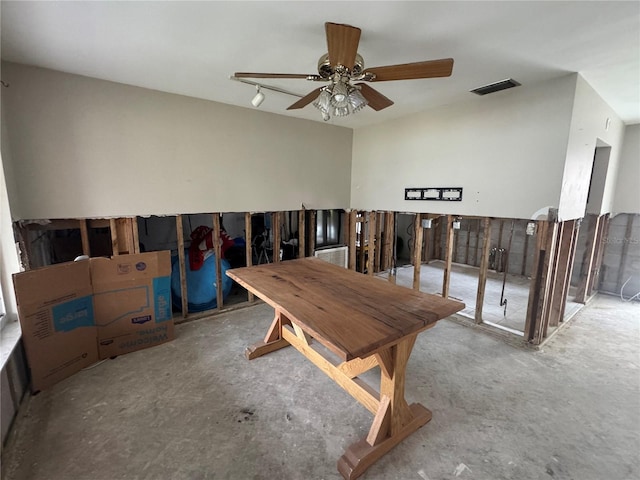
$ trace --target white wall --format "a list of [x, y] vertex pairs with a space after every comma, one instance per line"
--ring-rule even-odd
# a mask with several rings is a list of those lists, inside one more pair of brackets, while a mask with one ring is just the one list
[[0, 277], [1, 295], [4, 303], [4, 307], [6, 316], [3, 322], [12, 321], [17, 321], [17, 305], [13, 287], [12, 274], [20, 271], [20, 266], [15, 241], [13, 235], [13, 230], [11, 218], [11, 214], [7, 192], [3, 167], [3, 157], [0, 155]]
[[615, 190], [615, 197], [613, 211], [617, 213], [633, 213], [640, 214], [640, 124], [626, 126], [623, 145], [621, 153], [617, 180]]
[[3, 66], [3, 80], [11, 84], [3, 96], [8, 136], [12, 151], [13, 182], [9, 185], [12, 208], [22, 219], [115, 216], [209, 212], [213, 211], [298, 210], [303, 202], [307, 208], [345, 208], [349, 206], [352, 141], [352, 130], [233, 106], [6, 62]]
[[[614, 112], [582, 77], [577, 75], [574, 107], [571, 119], [569, 140], [567, 150], [558, 217], [561, 221], [584, 217], [595, 150], [596, 146], [607, 145], [611, 147], [605, 183], [602, 195], [602, 199], [599, 214], [611, 212], [621, 148], [624, 132], [624, 125]], [[610, 119], [608, 129], [606, 119]]]
[[[482, 97], [471, 97], [467, 103], [446, 106], [355, 131], [353, 160], [351, 202], [352, 208], [440, 213], [520, 218], [532, 218], [538, 210], [558, 206], [576, 79], [575, 74], [535, 85], [518, 87]], [[463, 187], [463, 202], [404, 201], [405, 187]]]

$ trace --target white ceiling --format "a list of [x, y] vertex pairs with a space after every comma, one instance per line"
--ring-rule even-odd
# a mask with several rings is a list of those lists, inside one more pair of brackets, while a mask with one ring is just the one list
[[[587, 1], [553, 2], [395, 2], [311, 2], [241, 2], [17, 2], [1, 1], [2, 59], [250, 108], [255, 87], [228, 79], [236, 71], [291, 73], [316, 73], [317, 60], [326, 50], [324, 21], [349, 24], [362, 28], [359, 52], [369, 67], [451, 57], [455, 59], [452, 77], [446, 78], [384, 82], [371, 84], [396, 104], [378, 113], [370, 109], [330, 123], [356, 128], [438, 106], [477, 98], [467, 90], [510, 77], [526, 85], [578, 71], [626, 123], [640, 123], [640, 2]], [[261, 110], [320, 121], [320, 114], [311, 104], [301, 110], [285, 111], [297, 98], [267, 91]], [[266, 80], [262, 82], [304, 95], [320, 85], [303, 80]]]

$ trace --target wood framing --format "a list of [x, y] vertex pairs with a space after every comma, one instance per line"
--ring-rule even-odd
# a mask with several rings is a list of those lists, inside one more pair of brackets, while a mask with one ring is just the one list
[[213, 232], [212, 230], [213, 243], [213, 247], [215, 258], [216, 284], [216, 308], [219, 312], [223, 307], [223, 289], [222, 266], [220, 234], [221, 233], [220, 220], [220, 213], [213, 213], [212, 218]]
[[91, 256], [91, 253], [89, 237], [88, 228], [86, 219], [80, 219], [79, 222], [81, 237], [83, 255]]
[[633, 231], [633, 227], [634, 219], [636, 215], [632, 214], [627, 214], [627, 221], [625, 231], [625, 235], [624, 240], [622, 244], [622, 248], [616, 283], [616, 290], [620, 292], [625, 281], [625, 273], [627, 266], [627, 259], [628, 253], [629, 241], [632, 237]]
[[393, 250], [393, 239], [395, 234], [394, 227], [394, 213], [390, 211], [385, 211], [384, 216], [384, 240], [383, 263], [382, 270], [390, 270], [392, 266]]
[[570, 274], [571, 255], [575, 230], [575, 219], [561, 223], [558, 242], [556, 263], [550, 315], [548, 325], [552, 327], [558, 326], [566, 303], [567, 290], [567, 278]]
[[482, 323], [482, 313], [486, 286], [487, 274], [489, 266], [489, 259], [491, 240], [491, 218], [485, 217], [483, 220], [483, 242], [482, 253], [479, 270], [479, 276], [476, 301], [475, 314], [475, 322], [479, 324]]
[[589, 224], [587, 234], [587, 242], [580, 280], [577, 290], [576, 296], [574, 300], [578, 303], [585, 304], [589, 297], [589, 287], [592, 283], [592, 278], [594, 274], [595, 264], [598, 242], [598, 236], [601, 226], [602, 216], [597, 216], [593, 215]]
[[118, 234], [117, 224], [115, 218], [109, 219], [109, 224], [111, 239], [112, 255], [119, 255]]
[[357, 263], [359, 266], [359, 270], [355, 268], [362, 273], [365, 273], [366, 245], [365, 237], [366, 231], [366, 216], [364, 211], [358, 213], [356, 222], [360, 224], [360, 231], [358, 235], [358, 259]]
[[414, 257], [413, 261], [414, 265], [413, 286], [413, 290], [420, 290], [420, 281], [423, 245], [423, 234], [424, 230], [421, 224], [422, 215], [416, 212], [414, 222]]
[[375, 272], [375, 253], [378, 248], [375, 241], [376, 237], [376, 212], [371, 210], [368, 214], [368, 232], [367, 255], [367, 261], [366, 268], [368, 276], [373, 276]]
[[317, 214], [316, 210], [309, 210], [309, 220], [307, 229], [309, 242], [308, 243], [308, 249], [309, 253], [308, 256], [313, 256], [316, 248], [316, 234], [317, 230], [316, 223]]
[[349, 213], [349, 253], [348, 268], [351, 270], [356, 270], [356, 260], [357, 250], [356, 241], [357, 233], [356, 235], [357, 212], [356, 210], [351, 210]]
[[[273, 241], [273, 245], [272, 262], [276, 263], [280, 262], [281, 231], [282, 220], [281, 211], [271, 212], [272, 218]], [[315, 211], [314, 216], [315, 218]]]
[[298, 257], [303, 258], [307, 256], [306, 251], [306, 221], [305, 217], [307, 212], [303, 209], [298, 211], [298, 242], [299, 240], [298, 249]]
[[375, 247], [375, 253], [374, 272], [379, 272], [381, 269], [381, 264], [383, 245], [382, 231], [383, 229], [383, 212], [377, 212], [376, 217], [376, 224]]
[[[253, 236], [252, 231], [251, 212], [245, 212], [244, 216], [245, 228], [245, 262], [248, 267], [252, 266], [253, 262], [253, 251], [252, 242]], [[251, 302], [255, 301], [255, 298], [252, 292], [248, 291], [248, 301]]]
[[571, 242], [568, 262], [564, 288], [565, 296], [562, 301], [561, 309], [559, 315], [559, 322], [563, 322], [564, 318], [567, 300], [571, 284], [571, 279], [574, 266], [577, 247], [581, 225], [581, 220], [575, 220]]
[[587, 288], [587, 292], [588, 298], [592, 296], [598, 288], [600, 279], [600, 273], [604, 254], [605, 240], [608, 234], [610, 215], [609, 213], [602, 215], [597, 235], [595, 252], [594, 256], [593, 273], [590, 278]]
[[446, 236], [445, 259], [445, 264], [443, 276], [442, 298], [448, 298], [449, 294], [450, 280], [453, 252], [454, 238], [453, 219], [453, 215], [447, 215], [446, 218], [447, 225], [446, 226]]
[[188, 314], [188, 295], [186, 277], [186, 273], [185, 252], [184, 243], [183, 222], [182, 215], [176, 215], [176, 223], [177, 245], [179, 261], [180, 280], [181, 298], [181, 303], [182, 317], [186, 318]]

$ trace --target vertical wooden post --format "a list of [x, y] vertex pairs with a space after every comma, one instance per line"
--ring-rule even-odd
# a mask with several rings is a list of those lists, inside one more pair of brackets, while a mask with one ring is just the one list
[[280, 255], [281, 233], [281, 211], [272, 212], [272, 218], [273, 240], [273, 262], [276, 263], [280, 262]]
[[348, 268], [351, 270], [356, 270], [356, 233], [357, 211], [352, 209], [349, 213], [349, 255]]
[[573, 243], [575, 220], [563, 222], [558, 243], [558, 253], [556, 265], [556, 275], [554, 281], [553, 295], [552, 304], [549, 322], [549, 326], [557, 326], [561, 320], [561, 313], [563, 310], [566, 298], [567, 276], [571, 274], [569, 268], [571, 261], [570, 257]]
[[137, 217], [132, 217], [131, 220], [132, 239], [133, 243], [134, 253], [138, 254], [141, 253], [140, 250], [139, 232], [138, 225]]
[[360, 232], [358, 237], [359, 247], [359, 253], [358, 257], [360, 269], [360, 273], [364, 273], [365, 269], [365, 263], [366, 243], [365, 239], [366, 227], [366, 216], [364, 211], [360, 214], [356, 222], [360, 224]]
[[116, 219], [114, 218], [109, 219], [112, 251], [113, 256], [119, 255], [119, 248], [117, 228]]
[[385, 211], [384, 216], [384, 220], [385, 224], [384, 229], [384, 244], [383, 267], [384, 270], [390, 270], [392, 266], [392, 261], [393, 239], [395, 234], [394, 229], [394, 223], [393, 219], [394, 215], [392, 211]]
[[[244, 216], [245, 224], [245, 256], [246, 266], [249, 267], [253, 264], [252, 229], [251, 216], [251, 212], [245, 212]], [[248, 301], [252, 303], [255, 299], [254, 295], [249, 291], [247, 291], [248, 295]]]
[[502, 244], [502, 240], [504, 225], [504, 219], [500, 219], [500, 221], [498, 237], [497, 249], [499, 250], [500, 249]]
[[558, 236], [558, 223], [553, 222], [549, 224], [545, 246], [545, 260], [543, 268], [543, 278], [540, 284], [540, 295], [536, 321], [536, 328], [534, 334], [534, 343], [538, 344], [546, 337], [549, 320], [549, 305], [552, 297], [551, 288], [556, 249], [556, 243]]
[[213, 213], [212, 216], [213, 229], [212, 234], [212, 240], [215, 258], [216, 278], [216, 307], [218, 311], [223, 308], [223, 288], [222, 267], [220, 233], [221, 233], [220, 222], [220, 213]]
[[80, 229], [82, 246], [83, 254], [89, 256], [91, 256], [90, 248], [90, 244], [88, 232], [88, 228], [86, 219], [82, 219], [79, 221], [80, 225]]
[[459, 254], [460, 256], [459, 248], [460, 230], [456, 230], [458, 231], [454, 231], [454, 244], [453, 251], [452, 260], [456, 260], [454, 261], [459, 262]]
[[454, 240], [453, 219], [453, 215], [447, 215], [446, 218], [447, 223], [445, 257], [445, 266], [443, 274], [443, 280], [442, 297], [448, 298], [449, 294], [450, 278], [452, 262]]
[[185, 260], [184, 239], [182, 215], [176, 215], [176, 222], [177, 244], [179, 262], [181, 295], [181, 301], [182, 317], [186, 318], [188, 314], [188, 296], [186, 278], [186, 265]]
[[593, 274], [594, 263], [597, 246], [597, 240], [600, 222], [602, 217], [598, 216], [593, 216], [588, 227], [588, 235], [587, 246], [585, 251], [586, 261], [580, 280], [575, 299], [575, 302], [585, 304], [589, 296], [588, 291], [588, 287], [591, 282], [591, 278]]
[[376, 230], [376, 211], [370, 211], [368, 215], [368, 241], [367, 250], [368, 256], [367, 273], [370, 277], [374, 275], [375, 265], [375, 252], [377, 249], [375, 244]]
[[604, 251], [604, 242], [608, 233], [610, 213], [608, 213], [603, 215], [600, 223], [600, 227], [598, 230], [596, 242], [596, 248], [594, 256], [593, 274], [590, 279], [587, 290], [587, 294], [589, 297], [593, 295], [594, 291], [598, 288], [599, 284], [600, 273]]
[[544, 221], [536, 221], [536, 239], [530, 285], [527, 310], [524, 333], [527, 340], [532, 342], [534, 335], [538, 301], [539, 299], [540, 278], [542, 275], [542, 267], [545, 253], [543, 248], [547, 230], [548, 222]]
[[[483, 220], [483, 241], [482, 254], [480, 262], [480, 267], [477, 293], [475, 311], [475, 323], [482, 323], [482, 314], [485, 292], [489, 259], [491, 240], [491, 218], [485, 217]], [[479, 234], [476, 242], [479, 243]]]
[[309, 213], [309, 223], [307, 228], [309, 235], [309, 256], [314, 256], [314, 254], [316, 247], [317, 226], [316, 221], [316, 210], [311, 210]]
[[421, 224], [422, 215], [416, 212], [414, 224], [414, 266], [413, 289], [420, 291], [421, 267], [422, 262], [423, 240], [423, 234], [424, 230]]
[[375, 253], [374, 272], [379, 272], [381, 269], [381, 262], [383, 246], [382, 233], [382, 219], [383, 215], [382, 212], [377, 212], [376, 217], [376, 225], [375, 248]]
[[574, 221], [574, 225], [567, 268], [567, 273], [565, 279], [564, 292], [565, 292], [559, 315], [559, 320], [560, 322], [564, 321], [564, 317], [569, 291], [570, 289], [573, 270], [575, 263], [575, 256], [579, 237], [579, 233], [581, 221]]
[[303, 209], [298, 211], [298, 257], [302, 258], [306, 257], [306, 234], [305, 209]]
[[548, 326], [548, 307], [550, 286], [553, 267], [555, 246], [558, 228], [556, 223], [549, 221], [540, 221], [538, 231], [538, 237], [536, 241], [536, 258], [534, 264], [535, 274], [532, 278], [525, 327], [525, 338], [535, 344], [539, 344], [544, 337]]
[[563, 232], [566, 222], [553, 224], [557, 231], [556, 235], [557, 235], [554, 247], [551, 252], [552, 256], [550, 259], [549, 272], [549, 286], [547, 291], [545, 294], [545, 308], [543, 315], [545, 320], [542, 338], [546, 338], [548, 327], [553, 325], [553, 319], [554, 301], [558, 301], [558, 293], [555, 291], [558, 284], [559, 273], [563, 267], [560, 263]]

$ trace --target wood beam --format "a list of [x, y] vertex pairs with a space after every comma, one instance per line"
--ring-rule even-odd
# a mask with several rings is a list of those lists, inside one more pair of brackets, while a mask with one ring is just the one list
[[375, 248], [375, 255], [374, 272], [379, 272], [381, 269], [381, 264], [383, 245], [382, 233], [383, 227], [383, 212], [377, 212], [376, 217], [376, 225]]
[[357, 211], [352, 209], [349, 213], [349, 255], [348, 268], [355, 271], [356, 269], [356, 256], [357, 252], [356, 241], [356, 231]]
[[308, 241], [309, 256], [314, 256], [314, 254], [316, 247], [317, 224], [316, 220], [317, 218], [317, 214], [316, 210], [309, 210], [309, 222], [307, 226], [309, 243]]
[[585, 254], [582, 271], [575, 299], [577, 303], [585, 304], [589, 296], [588, 291], [588, 287], [591, 282], [594, 266], [598, 240], [598, 234], [600, 227], [601, 216], [592, 216], [588, 227], [587, 240], [587, 245], [585, 250]]
[[212, 237], [213, 248], [215, 257], [216, 281], [216, 310], [220, 311], [223, 307], [223, 289], [222, 266], [220, 234], [221, 234], [220, 217], [220, 213], [212, 213], [212, 222], [213, 226]]
[[453, 219], [453, 215], [446, 215], [446, 223], [447, 221], [446, 231], [445, 264], [443, 276], [442, 298], [448, 298], [449, 294], [450, 278], [452, 263], [454, 239]]
[[181, 297], [182, 318], [186, 318], [188, 314], [188, 295], [186, 277], [186, 266], [185, 259], [184, 238], [182, 215], [176, 215], [176, 222], [177, 244], [179, 262]]
[[[248, 267], [252, 266], [253, 262], [253, 251], [252, 242], [253, 236], [252, 231], [251, 212], [245, 212], [244, 216], [245, 228], [245, 258], [246, 266]], [[248, 296], [248, 301], [252, 303], [255, 299], [254, 294], [247, 290]]]
[[483, 245], [480, 266], [475, 312], [475, 322], [479, 324], [482, 323], [482, 314], [486, 285], [487, 275], [489, 264], [489, 259], [491, 240], [491, 218], [485, 217], [483, 220]]
[[420, 290], [421, 268], [422, 261], [423, 241], [423, 234], [424, 230], [421, 224], [422, 216], [420, 213], [416, 213], [414, 223], [414, 264], [413, 287], [414, 290]]
[[302, 258], [306, 257], [306, 218], [305, 220], [306, 213], [305, 209], [298, 210], [298, 243], [299, 241], [298, 250], [298, 257]]
[[88, 232], [88, 228], [86, 219], [82, 219], [79, 223], [80, 223], [80, 229], [82, 246], [83, 254], [87, 256], [91, 256], [89, 236]]
[[377, 249], [375, 244], [376, 232], [376, 211], [370, 211], [368, 215], [368, 237], [367, 254], [368, 260], [367, 269], [367, 273], [369, 276], [373, 276], [375, 272], [375, 253]]
[[281, 211], [271, 213], [272, 218], [273, 240], [273, 248], [272, 259], [274, 263], [280, 262], [281, 231], [281, 226], [282, 222]]
[[119, 255], [119, 248], [118, 235], [116, 219], [114, 218], [109, 219], [109, 223], [111, 239], [112, 255], [114, 256]]
[[620, 260], [616, 282], [616, 291], [621, 291], [625, 281], [625, 276], [624, 274], [626, 270], [628, 251], [629, 244], [632, 237], [633, 231], [633, 227], [634, 219], [636, 215], [632, 214], [626, 214], [627, 218], [625, 233], [625, 236], [623, 240]]

